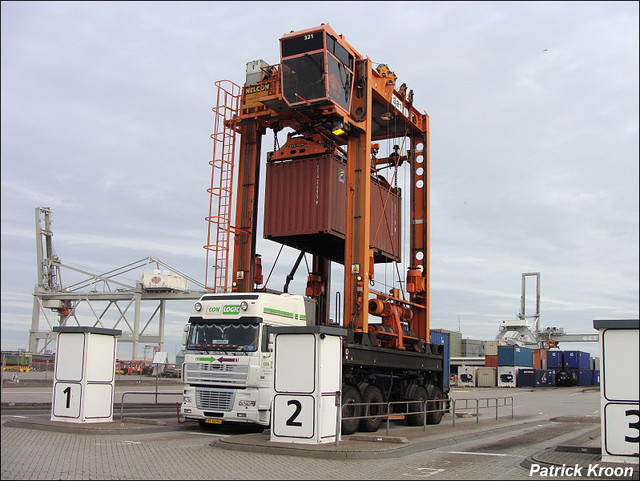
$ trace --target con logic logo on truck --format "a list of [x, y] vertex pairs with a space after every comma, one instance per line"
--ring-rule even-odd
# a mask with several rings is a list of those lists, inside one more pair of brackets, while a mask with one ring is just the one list
[[211, 314], [234, 315], [239, 314], [240, 310], [240, 305], [226, 305], [224, 306], [212, 306], [207, 309], [207, 312]]

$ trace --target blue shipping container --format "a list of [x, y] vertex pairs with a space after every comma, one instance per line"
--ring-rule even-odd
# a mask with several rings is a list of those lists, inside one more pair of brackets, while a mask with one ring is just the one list
[[532, 367], [533, 363], [532, 350], [525, 347], [509, 345], [511, 346], [498, 346], [498, 366], [515, 366]]
[[577, 386], [588, 386], [592, 385], [592, 371], [589, 369], [570, 369], [569, 371], [573, 372], [577, 379]]
[[590, 357], [589, 353], [581, 351], [574, 350], [570, 351], [564, 351], [564, 367], [571, 369], [590, 369]]
[[556, 386], [556, 371], [552, 369], [535, 369], [535, 386], [538, 387]]
[[517, 373], [516, 384], [519, 387], [536, 387], [536, 380], [535, 369], [531, 368], [527, 368], [525, 369], [518, 369]]
[[556, 386], [573, 386], [577, 385], [577, 370], [571, 370], [561, 369], [555, 371], [556, 379]]
[[563, 361], [563, 357], [564, 351], [558, 350], [547, 350], [547, 369], [558, 369], [564, 367]]
[[430, 344], [439, 344], [444, 346], [443, 374], [444, 379], [443, 379], [445, 387], [449, 387], [450, 375], [450, 368], [449, 345], [449, 337], [447, 333], [437, 332], [430, 331]]
[[599, 386], [600, 384], [600, 370], [592, 370], [592, 380], [591, 384]]

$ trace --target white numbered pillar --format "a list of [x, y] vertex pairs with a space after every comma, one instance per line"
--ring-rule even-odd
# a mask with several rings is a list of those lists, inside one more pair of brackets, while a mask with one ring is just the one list
[[55, 326], [53, 331], [58, 333], [52, 403], [51, 420], [77, 423], [106, 422], [112, 421], [115, 377], [115, 365], [117, 341], [116, 337], [121, 335], [121, 330], [84, 326]]
[[342, 336], [346, 335], [346, 329], [324, 326], [303, 326], [301, 327], [282, 327], [272, 328], [270, 332], [274, 333], [275, 360], [274, 365], [274, 396], [272, 404], [271, 433], [270, 441], [310, 444], [319, 444], [335, 442], [339, 439], [341, 378], [342, 374]]
[[602, 462], [610, 462], [637, 463], [640, 443], [639, 366], [639, 320], [593, 320], [594, 328], [599, 330], [601, 362], [600, 371], [601, 413], [601, 440]]

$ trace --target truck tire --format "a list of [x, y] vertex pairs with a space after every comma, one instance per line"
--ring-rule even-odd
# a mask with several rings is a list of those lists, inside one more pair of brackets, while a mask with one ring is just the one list
[[[384, 406], [379, 404], [372, 406], [364, 406], [365, 411], [363, 415], [373, 416], [361, 419], [359, 429], [364, 432], [376, 432], [383, 420], [382, 415], [384, 412]], [[362, 397], [362, 403], [380, 403], [384, 402], [382, 393], [378, 387], [374, 385], [368, 385], [364, 390]]]
[[[418, 386], [413, 389], [413, 393], [408, 396], [407, 400], [416, 402], [408, 403], [408, 412], [419, 411], [423, 411], [424, 407], [424, 403], [428, 398], [426, 390], [422, 386]], [[423, 425], [425, 416], [424, 412], [417, 412], [419, 413], [405, 415], [405, 420], [408, 426], [419, 426]]]
[[[362, 401], [361, 395], [356, 387], [349, 385], [343, 385], [342, 398], [342, 416], [347, 417], [360, 417], [362, 411], [361, 406], [355, 406], [351, 404], [361, 403]], [[350, 419], [346, 420], [342, 420], [341, 429], [342, 434], [352, 434], [356, 431], [360, 423], [360, 419]]]
[[427, 410], [438, 409], [440, 410], [436, 411], [427, 413], [427, 424], [438, 424], [440, 423], [445, 411], [445, 403], [439, 402], [434, 402], [441, 400], [445, 399], [445, 398], [440, 388], [434, 386], [429, 397], [431, 401], [427, 403]]

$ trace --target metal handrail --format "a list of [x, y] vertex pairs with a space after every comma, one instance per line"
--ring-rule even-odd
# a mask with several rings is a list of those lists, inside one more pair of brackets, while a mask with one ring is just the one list
[[[469, 402], [475, 403], [476, 424], [478, 424], [480, 415], [479, 411], [480, 409], [495, 408], [496, 412], [495, 417], [497, 421], [499, 413], [499, 407], [511, 407], [511, 417], [513, 420], [514, 414], [513, 396], [504, 396], [506, 397], [484, 398], [476, 398], [452, 399], [453, 403], [453, 424], [455, 427], [456, 405], [463, 402], [466, 404], [460, 409], [469, 409]], [[485, 405], [480, 405], [483, 400]], [[491, 405], [491, 401], [495, 401], [493, 405]], [[502, 404], [498, 402], [502, 400]], [[471, 409], [475, 408], [471, 405]]]
[[[422, 410], [409, 410], [409, 404], [417, 405], [419, 401], [406, 400], [402, 401], [367, 403], [362, 402], [358, 403], [351, 403], [343, 405], [341, 412], [348, 406], [353, 407], [364, 407], [365, 414], [360, 416], [341, 416], [341, 420], [364, 419], [371, 418], [386, 417], [386, 435], [389, 436], [389, 423], [391, 416], [399, 416], [415, 414], [423, 414], [423, 430], [426, 430], [426, 425], [427, 413], [430, 413], [449, 410], [452, 414], [452, 426], [455, 427], [456, 407], [458, 403], [465, 403], [459, 409], [469, 409], [469, 403], [475, 403], [470, 408], [475, 409], [476, 419], [476, 425], [478, 422], [480, 409], [495, 408], [495, 419], [498, 420], [499, 410], [500, 407], [511, 407], [511, 417], [513, 420], [514, 414], [513, 396], [505, 396], [507, 397], [483, 398], [459, 399], [431, 399], [423, 401]], [[379, 414], [366, 414], [371, 406], [384, 406], [383, 412]], [[406, 403], [407, 407], [405, 412], [391, 412], [391, 405], [401, 405]], [[437, 407], [433, 409], [427, 409], [428, 403], [438, 403]]]
[[[448, 408], [444, 405], [453, 400], [449, 399], [439, 399], [437, 400], [425, 400], [422, 404], [422, 410], [414, 410], [410, 411], [409, 404], [415, 405], [420, 403], [420, 401], [410, 400], [399, 401], [370, 403], [350, 403], [342, 406], [342, 411], [347, 407], [360, 406], [365, 407], [365, 413], [367, 412], [367, 408], [373, 406], [384, 406], [385, 408], [383, 412], [379, 414], [373, 414], [358, 416], [345, 416], [341, 417], [342, 420], [361, 419], [384, 417], [386, 417], [386, 434], [388, 437], [389, 431], [389, 423], [391, 416], [396, 416], [416, 414], [424, 414], [423, 421], [423, 430], [426, 430], [426, 414], [429, 413], [441, 411]], [[407, 404], [406, 412], [395, 412], [391, 413], [391, 405]], [[434, 409], [427, 409], [427, 403], [438, 403], [443, 405]]]
[[120, 410], [120, 421], [124, 420], [123, 419], [123, 413], [125, 402], [125, 396], [129, 394], [152, 395], [156, 396], [155, 404], [157, 404], [157, 395], [182, 395], [184, 391], [172, 392], [168, 392], [146, 391], [127, 391], [122, 393], [121, 399]]

